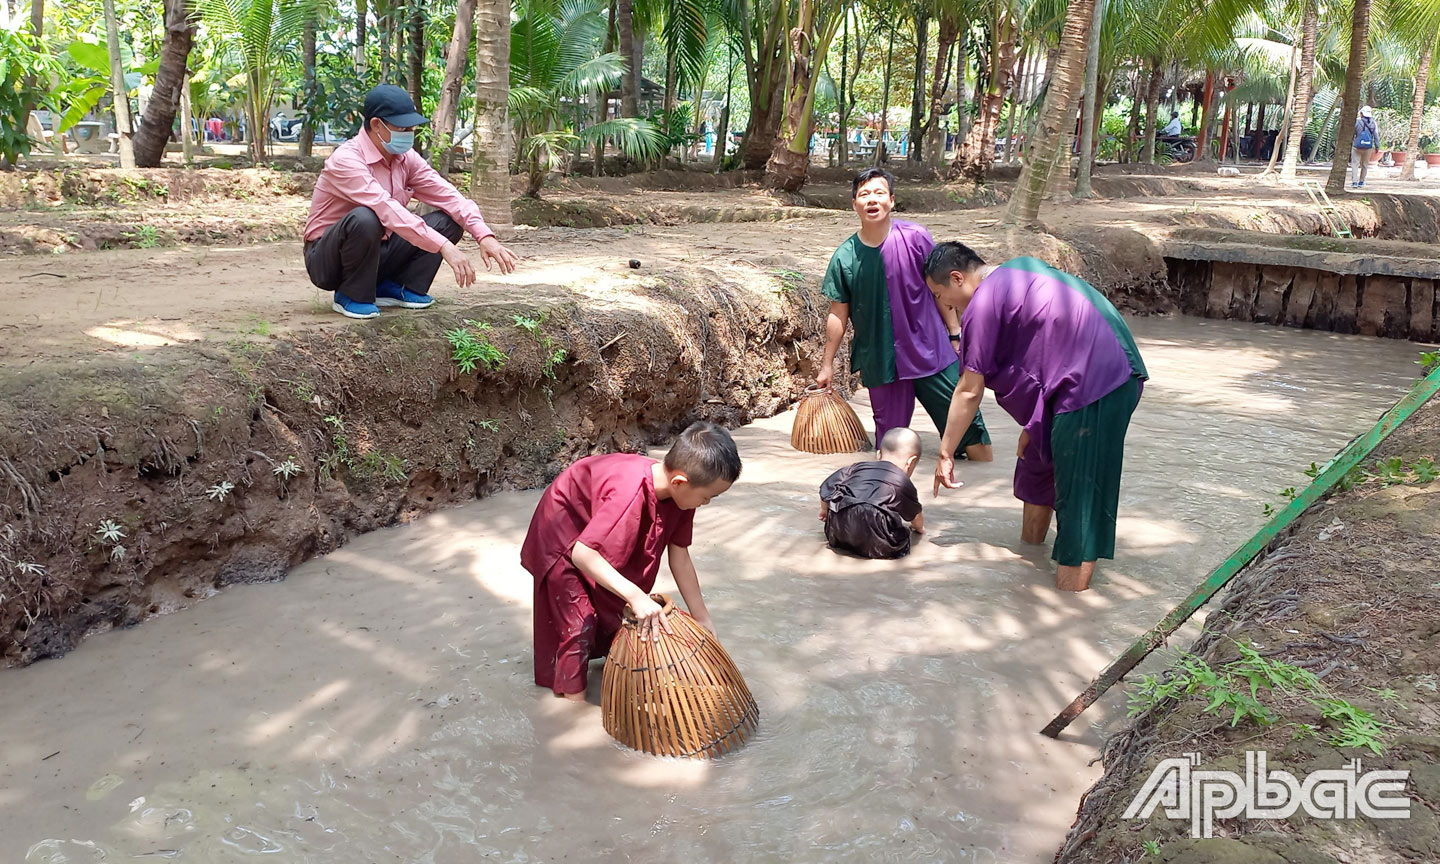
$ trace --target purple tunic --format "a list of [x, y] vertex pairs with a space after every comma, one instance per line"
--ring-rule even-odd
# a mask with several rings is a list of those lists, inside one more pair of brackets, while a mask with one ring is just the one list
[[[961, 317], [963, 367], [983, 375], [996, 400], [1030, 435], [1024, 461], [1047, 467], [1051, 463], [1050, 420], [1055, 414], [1078, 410], [1103, 398], [1134, 376], [1146, 378], [1146, 372], [1134, 347], [1133, 338], [1111, 303], [1086, 283], [1030, 257], [1009, 261], [983, 280]], [[1053, 490], [1031, 490], [1030, 498], [1020, 492], [1022, 472], [1017, 471], [1017, 493], [1023, 500], [1039, 502], [1048, 494], [1053, 501]]]
[[955, 362], [955, 353], [949, 341], [947, 328], [923, 276], [923, 264], [935, 243], [925, 227], [912, 222], [893, 219], [888, 235], [880, 248], [884, 266], [894, 340], [897, 380], [909, 380], [927, 377], [941, 372]]

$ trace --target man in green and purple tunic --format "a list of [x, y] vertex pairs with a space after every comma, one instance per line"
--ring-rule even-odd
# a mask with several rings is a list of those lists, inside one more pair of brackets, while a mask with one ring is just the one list
[[[948, 429], [964, 429], [987, 386], [994, 391], [997, 403], [1022, 426], [1013, 494], [1024, 503], [1022, 540], [1043, 544], [1054, 513], [1058, 528], [1052, 556], [1058, 562], [1057, 589], [1079, 591], [1088, 588], [1097, 558], [1113, 558], [1125, 435], [1148, 374], [1132, 335], [1114, 305], [1087, 283], [1031, 257], [1017, 258], [998, 266], [986, 265], [974, 251], [958, 242], [936, 244], [925, 263], [925, 277], [938, 303], [959, 310], [963, 336], [960, 358], [964, 369], [949, 409]], [[943, 441], [933, 489], [956, 488], [947, 435]]]
[[[834, 375], [834, 360], [849, 322], [855, 326], [851, 349], [851, 370], [859, 372], [871, 398], [877, 446], [890, 429], [910, 426], [917, 397], [943, 436], [951, 398], [959, 378], [959, 313], [939, 308], [925, 285], [923, 265], [934, 244], [928, 230], [917, 224], [890, 218], [894, 203], [892, 174], [873, 167], [858, 173], [852, 184], [852, 205], [862, 224], [833, 254], [824, 279], [823, 292], [831, 300], [824, 357], [816, 383], [829, 387]], [[966, 423], [950, 452], [973, 461], [993, 461], [989, 436], [978, 410]]]

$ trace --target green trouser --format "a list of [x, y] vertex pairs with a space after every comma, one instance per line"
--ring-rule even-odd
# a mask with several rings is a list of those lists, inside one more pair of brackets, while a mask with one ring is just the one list
[[[958, 360], [940, 372], [923, 378], [899, 380], [886, 384], [868, 387], [876, 425], [877, 447], [889, 428], [908, 427], [913, 417], [914, 405], [917, 398], [941, 434], [944, 436], [950, 405], [960, 379], [960, 365]], [[956, 458], [965, 458], [965, 449], [971, 445], [992, 443], [982, 417], [978, 410], [955, 454]]]
[[1133, 378], [1096, 402], [1077, 410], [1054, 415], [1051, 427], [1050, 444], [1053, 459], [1057, 532], [1051, 557], [1062, 566], [1075, 566], [1102, 558], [1113, 559], [1125, 436], [1140, 395], [1140, 379]]

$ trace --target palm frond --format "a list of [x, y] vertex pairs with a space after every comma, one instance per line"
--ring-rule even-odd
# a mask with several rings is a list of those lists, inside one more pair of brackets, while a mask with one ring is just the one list
[[603, 140], [611, 141], [621, 152], [632, 158], [643, 161], [657, 159], [664, 155], [665, 139], [661, 131], [650, 121], [633, 118], [617, 118], [586, 127], [579, 135], [588, 145]]
[[570, 96], [585, 94], [601, 89], [610, 90], [619, 86], [625, 65], [620, 54], [612, 52], [591, 59], [572, 69], [554, 85], [559, 93]]

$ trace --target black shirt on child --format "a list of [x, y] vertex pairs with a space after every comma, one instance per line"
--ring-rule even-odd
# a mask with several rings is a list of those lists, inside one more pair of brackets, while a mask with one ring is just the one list
[[917, 490], [905, 472], [893, 463], [876, 460], [853, 463], [833, 473], [820, 487], [820, 496], [828, 507], [825, 531], [828, 543], [834, 548], [864, 557], [886, 559], [904, 557], [910, 550], [910, 523], [922, 512]]

